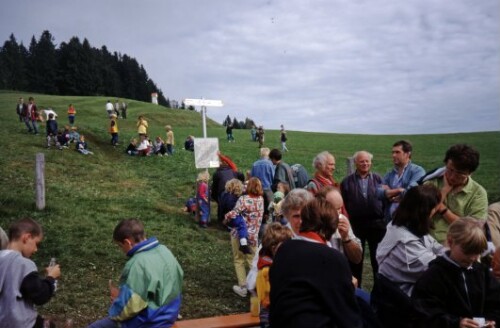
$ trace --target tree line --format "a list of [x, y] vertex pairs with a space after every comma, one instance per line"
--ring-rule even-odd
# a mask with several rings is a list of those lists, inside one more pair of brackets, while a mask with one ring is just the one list
[[99, 49], [91, 46], [86, 38], [81, 42], [78, 37], [73, 37], [67, 42], [62, 42], [57, 48], [54, 43], [54, 39], [49, 31], [44, 31], [37, 41], [33, 35], [28, 48], [17, 41], [13, 33], [0, 49], [0, 89], [6, 89], [48, 94], [83, 96], [108, 96], [133, 99], [147, 102], [151, 101], [151, 93], [158, 92], [158, 104], [171, 108], [171, 103], [177, 104], [177, 102], [164, 97], [163, 93], [149, 77], [143, 66], [138, 63], [136, 59], [124, 54], [108, 51], [107, 47], [103, 46]]
[[222, 123], [223, 127], [224, 126], [232, 125], [234, 129], [251, 129], [256, 126], [256, 125], [252, 119], [246, 118], [245, 121], [238, 121], [236, 117], [234, 117], [232, 121], [229, 115], [228, 115]]

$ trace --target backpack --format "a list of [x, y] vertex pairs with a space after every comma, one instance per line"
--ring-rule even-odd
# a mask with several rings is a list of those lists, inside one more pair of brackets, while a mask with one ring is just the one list
[[303, 165], [299, 164], [295, 164], [291, 166], [291, 167], [295, 185], [296, 188], [305, 188], [309, 180], [309, 177], [307, 172]]

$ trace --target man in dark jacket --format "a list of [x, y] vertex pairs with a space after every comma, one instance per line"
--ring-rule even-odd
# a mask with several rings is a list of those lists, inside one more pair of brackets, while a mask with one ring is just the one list
[[[378, 174], [370, 172], [371, 168], [373, 155], [365, 151], [358, 151], [353, 156], [356, 167], [356, 171], [344, 179], [341, 184], [341, 192], [354, 234], [360, 239], [363, 250], [363, 257], [365, 252], [365, 242], [368, 243], [373, 274], [376, 275], [378, 271], [378, 265], [376, 259], [376, 252], [379, 242], [383, 239], [386, 229], [385, 227], [383, 201], [377, 198], [376, 191], [377, 187], [382, 183], [382, 179]], [[351, 264], [352, 273], [358, 280], [359, 288], [361, 284], [363, 266], [363, 262], [356, 264]]]

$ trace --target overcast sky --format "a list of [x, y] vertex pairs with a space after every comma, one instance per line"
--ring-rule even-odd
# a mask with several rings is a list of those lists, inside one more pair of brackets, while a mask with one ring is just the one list
[[208, 108], [208, 116], [221, 123], [227, 114], [241, 121], [248, 117], [268, 129], [278, 129], [281, 123], [289, 130], [374, 134], [409, 134], [463, 132], [500, 130], [500, 0], [183, 0], [2, 0], [0, 4], [0, 39], [1, 45], [12, 34], [27, 47], [33, 34], [38, 39], [43, 30], [49, 30], [54, 37], [56, 45], [73, 37], [86, 38], [94, 48], [106, 45], [108, 49], [136, 58], [167, 97], [179, 100], [191, 98], [221, 99], [226, 106], [219, 108]]

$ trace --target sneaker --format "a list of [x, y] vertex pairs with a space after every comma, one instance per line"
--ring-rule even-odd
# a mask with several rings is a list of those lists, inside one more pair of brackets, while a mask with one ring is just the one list
[[233, 292], [237, 294], [238, 296], [242, 297], [246, 297], [247, 295], [247, 289], [245, 287], [241, 287], [237, 285], [234, 285], [233, 288]]

